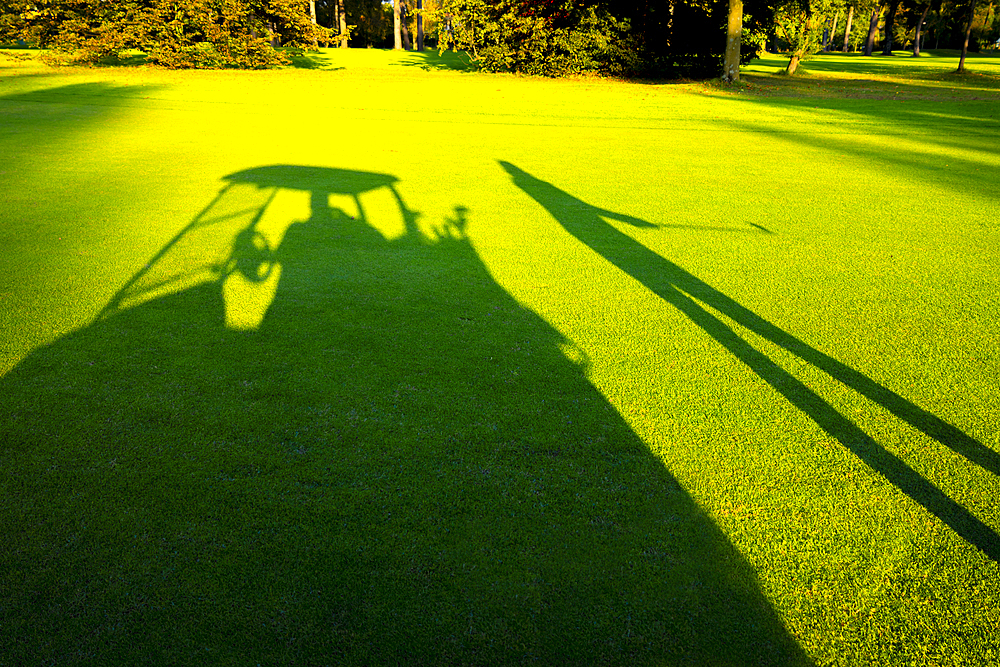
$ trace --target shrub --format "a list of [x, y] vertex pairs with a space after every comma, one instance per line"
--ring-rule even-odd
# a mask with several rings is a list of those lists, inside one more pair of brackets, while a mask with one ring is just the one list
[[266, 37], [273, 27], [287, 46], [306, 46], [329, 36], [311, 23], [302, 0], [115, 0], [49, 0], [28, 6], [17, 15], [20, 22], [5, 29], [55, 52], [48, 59], [62, 63], [92, 63], [113, 62], [126, 52], [137, 48], [148, 55], [147, 62], [171, 68], [266, 68], [288, 63], [288, 57], [274, 49]]
[[[504, 71], [553, 76], [592, 71], [614, 74], [666, 77], [708, 78], [721, 74], [728, 0], [651, 0], [647, 2], [601, 2], [597, 0], [498, 0], [444, 0], [433, 14], [439, 28], [438, 39], [439, 49], [456, 48], [469, 51], [481, 69], [492, 71]], [[742, 62], [749, 62], [759, 51], [762, 36], [770, 26], [772, 11], [764, 0], [745, 0], [745, 7], [754, 14], [744, 22], [748, 36], [742, 51]]]

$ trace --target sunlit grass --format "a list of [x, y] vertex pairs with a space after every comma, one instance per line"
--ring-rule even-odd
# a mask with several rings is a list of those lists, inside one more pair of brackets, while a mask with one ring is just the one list
[[[890, 77], [897, 76], [905, 80], [939, 79], [942, 84], [949, 85], [952, 78], [941, 76], [956, 73], [960, 52], [949, 50], [923, 50], [920, 58], [914, 58], [911, 51], [894, 51], [891, 57], [882, 56], [880, 52], [872, 56], [865, 56], [860, 53], [825, 52], [814, 55], [803, 62], [807, 76], [828, 74], [838, 79], [851, 79], [865, 77]], [[968, 53], [966, 65], [968, 70], [963, 83], [973, 84], [977, 76], [988, 75], [993, 77], [992, 87], [997, 87], [996, 77], [1000, 76], [1000, 54], [994, 52]], [[788, 62], [788, 55], [765, 53], [742, 70], [747, 73], [761, 73], [776, 74], [784, 71]]]
[[456, 55], [324, 50], [281, 72], [172, 72], [146, 68], [54, 69], [0, 52], [0, 188], [3, 270], [0, 279], [0, 563], [0, 642], [13, 662], [291, 663], [990, 664], [998, 662], [1000, 442], [996, 436], [1000, 158], [996, 57], [971, 58], [969, 77], [952, 77], [952, 53], [917, 59], [824, 55], [804, 63], [808, 77], [774, 76], [784, 61], [769, 55], [745, 69], [746, 85], [534, 79], [464, 72]]

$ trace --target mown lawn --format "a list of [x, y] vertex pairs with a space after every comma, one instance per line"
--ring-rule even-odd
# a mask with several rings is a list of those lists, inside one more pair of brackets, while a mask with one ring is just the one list
[[0, 655], [2, 664], [731, 664], [1000, 664], [1000, 352], [1000, 57], [970, 56], [968, 76], [953, 75], [956, 54], [935, 52], [919, 59], [824, 55], [805, 63], [805, 77], [781, 77], [782, 58], [770, 55], [746, 68], [743, 85], [538, 79], [472, 73], [454, 56], [328, 50], [272, 72], [172, 72], [141, 67], [58, 69], [0, 50], [0, 201]]

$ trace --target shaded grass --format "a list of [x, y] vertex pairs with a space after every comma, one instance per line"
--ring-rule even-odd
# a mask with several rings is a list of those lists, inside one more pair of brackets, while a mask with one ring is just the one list
[[19, 161], [4, 172], [3, 376], [0, 380], [3, 486], [3, 641], [14, 661], [289, 662], [594, 662], [660, 664], [995, 663], [1000, 574], [997, 564], [996, 315], [997, 105], [989, 85], [934, 75], [816, 73], [804, 80], [749, 73], [750, 87], [522, 79], [407, 67], [404, 53], [324, 52], [326, 71], [176, 73], [134, 68], [58, 72], [13, 62], [0, 73], [0, 144]]
[[292, 66], [297, 68], [330, 70], [344, 67], [359, 68], [376, 68], [402, 66], [416, 68], [427, 71], [472, 71], [471, 63], [465, 54], [448, 51], [440, 53], [434, 50], [399, 52], [371, 49], [335, 49], [323, 48], [315, 51], [306, 51], [292, 58]]
[[[991, 78], [995, 87], [997, 78], [1000, 74], [1000, 59], [994, 54], [968, 53], [966, 65], [969, 71], [965, 76], [956, 74], [960, 53], [952, 50], [925, 50], [919, 58], [912, 57], [912, 52], [898, 50], [890, 57], [880, 55], [866, 56], [859, 53], [819, 53], [803, 61], [804, 71], [808, 74], [830, 74], [841, 80], [871, 75], [890, 77], [897, 76], [910, 81], [943, 78], [946, 82], [952, 78], [967, 82], [974, 81], [979, 77], [986, 76]], [[788, 63], [788, 55], [767, 53], [753, 62], [744, 70], [749, 73], [759, 72], [775, 74], [783, 71]]]

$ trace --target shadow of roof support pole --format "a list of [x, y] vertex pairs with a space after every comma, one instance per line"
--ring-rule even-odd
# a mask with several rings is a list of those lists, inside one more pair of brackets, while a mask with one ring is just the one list
[[600, 216], [612, 217], [644, 228], [653, 224], [612, 213], [590, 205], [502, 160], [499, 164], [510, 174], [514, 183], [546, 209], [573, 236], [678, 309], [856, 456], [994, 561], [1000, 562], [1000, 535], [879, 444], [810, 389], [740, 337], [730, 327], [702, 307], [697, 301], [707, 304], [748, 329], [791, 352], [938, 441], [995, 474], [1000, 474], [1000, 456], [965, 434], [855, 370], [813, 348], [763, 318], [605, 222]]
[[805, 413], [822, 429], [903, 492], [950, 527], [964, 539], [995, 561], [1000, 562], [1000, 538], [993, 530], [882, 446], [800, 381], [740, 337], [728, 326], [677, 289], [660, 291], [660, 296], [676, 307], [790, 402]]

